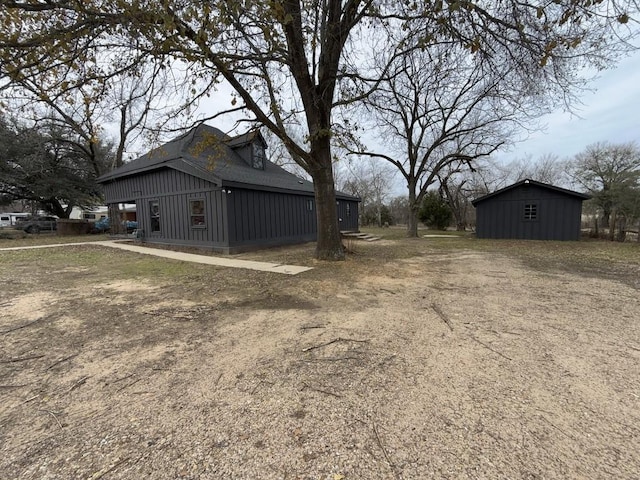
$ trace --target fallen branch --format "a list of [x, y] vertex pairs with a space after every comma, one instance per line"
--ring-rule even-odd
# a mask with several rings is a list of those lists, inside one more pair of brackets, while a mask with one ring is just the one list
[[274, 383], [263, 380], [260, 380], [254, 387], [251, 391], [250, 394], [253, 395], [262, 384], [271, 386], [275, 385]]
[[301, 326], [300, 329], [301, 330], [315, 329], [319, 329], [326, 328], [326, 325], [313, 325], [309, 326]]
[[122, 464], [129, 460], [129, 457], [123, 459], [118, 461], [109, 467], [101, 470], [93, 474], [88, 480], [97, 480], [103, 477], [114, 470], [115, 469]]
[[46, 371], [51, 369], [59, 364], [69, 360], [77, 356], [79, 354], [74, 354], [67, 357], [61, 359], [48, 366], [45, 370]]
[[451, 331], [454, 331], [453, 326], [451, 322], [441, 309], [439, 308], [437, 304], [433, 303], [432, 302], [431, 307], [440, 318], [444, 321]]
[[388, 463], [393, 474], [393, 477], [397, 479], [400, 478], [396, 473], [396, 469], [394, 464], [391, 460], [381, 440], [378, 432], [376, 426], [375, 421], [372, 424], [373, 429], [376, 439], [377, 443], [383, 454], [387, 462]]
[[61, 429], [63, 428], [62, 424], [60, 422], [54, 412], [53, 412], [49, 410], [39, 410], [39, 411], [47, 413], [51, 415], [55, 420]]
[[380, 291], [383, 291], [394, 295], [397, 293], [395, 292], [384, 288], [380, 288]]
[[305, 360], [303, 360], [307, 363], [319, 362], [326, 361], [334, 361], [355, 360], [360, 360], [360, 357], [348, 356], [346, 357], [330, 357], [316, 358]]
[[539, 415], [540, 419], [541, 418], [551, 426], [557, 430], [561, 433], [568, 438], [572, 440], [576, 440], [575, 439], [557, 426], [546, 418], [544, 415]]
[[34, 400], [40, 396], [39, 394], [37, 395], [36, 395], [27, 399], [20, 404], [21, 405], [25, 404]]
[[134, 385], [143, 379], [139, 378], [132, 382], [122, 387], [117, 390], [116, 389], [116, 394], [117, 393], [125, 389]]
[[0, 361], [0, 363], [13, 363], [25, 361], [42, 358], [46, 356], [43, 354], [41, 355], [36, 355], [25, 357], [13, 358], [6, 360], [4, 360]]
[[123, 380], [133, 377], [136, 374], [132, 373], [130, 374], [115, 380], [112, 382], [110, 383], [117, 383]]
[[335, 343], [343, 341], [344, 342], [350, 342], [365, 343], [370, 341], [366, 339], [364, 340], [346, 338], [339, 337], [335, 339], [325, 343], [318, 345], [309, 347], [302, 349], [302, 352], [307, 352], [316, 349], [324, 347], [332, 344]]
[[513, 359], [496, 350], [491, 347], [483, 342], [479, 340], [472, 335], [470, 335], [470, 339], [471, 338], [475, 341], [489, 350], [506, 359], [511, 361]]
[[85, 383], [88, 378], [90, 378], [90, 376], [85, 376], [72, 385], [69, 389], [68, 392], [70, 392], [76, 388], [77, 388]]
[[42, 317], [35, 320], [19, 326], [11, 328], [0, 333], [4, 334], [7, 334], [27, 327], [35, 324], [49, 317]]
[[0, 388], [8, 389], [11, 388], [19, 388], [28, 386], [31, 384], [17, 384], [13, 385], [0, 385]]
[[303, 389], [307, 389], [328, 395], [338, 398], [342, 398], [342, 396], [333, 392], [313, 387], [312, 387], [305, 383], [303, 383]]

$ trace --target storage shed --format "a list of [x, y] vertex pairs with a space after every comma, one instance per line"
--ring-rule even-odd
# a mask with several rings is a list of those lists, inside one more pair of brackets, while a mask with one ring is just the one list
[[[265, 158], [266, 143], [258, 131], [236, 137], [230, 137], [218, 129], [202, 124], [183, 135], [97, 179], [103, 185], [106, 204], [135, 203], [140, 237], [144, 242], [210, 248], [225, 254], [254, 249], [317, 240], [317, 227], [313, 184], [290, 173]], [[341, 230], [357, 231], [359, 199], [349, 195], [337, 193], [337, 207]]]
[[476, 209], [476, 234], [478, 238], [547, 240], [579, 240], [580, 236], [582, 202], [590, 197], [585, 194], [528, 179], [526, 179], [475, 200], [471, 203]]

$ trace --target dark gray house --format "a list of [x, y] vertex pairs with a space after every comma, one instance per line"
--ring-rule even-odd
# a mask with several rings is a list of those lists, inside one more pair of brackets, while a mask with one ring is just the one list
[[[258, 131], [232, 138], [215, 128], [204, 124], [97, 179], [103, 186], [106, 203], [136, 203], [138, 233], [145, 242], [210, 248], [225, 254], [265, 247], [313, 241], [317, 238], [315, 202], [312, 183], [299, 178], [267, 160], [265, 154], [266, 143]], [[341, 230], [357, 231], [359, 198], [338, 193], [337, 206]]]
[[579, 240], [580, 234], [582, 202], [590, 197], [588, 195], [531, 180], [526, 179], [475, 200], [471, 203], [476, 209], [476, 234], [478, 238], [549, 240]]

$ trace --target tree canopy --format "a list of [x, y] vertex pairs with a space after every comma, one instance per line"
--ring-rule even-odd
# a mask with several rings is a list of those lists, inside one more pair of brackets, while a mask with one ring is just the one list
[[95, 157], [88, 158], [79, 141], [53, 124], [44, 124], [37, 127], [28, 127], [15, 120], [0, 117], [0, 197], [4, 203], [19, 200], [26, 200], [62, 218], [68, 217], [73, 206], [89, 206], [101, 203], [101, 192], [97, 190], [95, 180], [103, 166], [111, 161], [112, 151], [109, 146], [97, 142], [95, 146]]
[[602, 215], [605, 222], [609, 224], [610, 238], [613, 240], [617, 221], [620, 229], [619, 239], [624, 240], [624, 230], [627, 223], [636, 220], [640, 220], [640, 148], [634, 143], [613, 144], [606, 142], [600, 142], [588, 146], [576, 156], [569, 166], [571, 176], [579, 186], [591, 193], [593, 202]]
[[[250, 122], [266, 126], [284, 144], [294, 160], [308, 172], [315, 184], [318, 225], [317, 257], [325, 259], [344, 258], [338, 229], [330, 139], [352, 127], [337, 120], [336, 109], [368, 97], [389, 73], [391, 64], [409, 51], [447, 45], [466, 49], [481, 59], [509, 63], [525, 77], [538, 78], [542, 74], [561, 87], [566, 78], [554, 76], [554, 71], [565, 63], [603, 65], [628, 34], [614, 27], [625, 25], [638, 9], [634, 1], [559, 0], [554, 2], [486, 1], [441, 1], [389, 2], [374, 0], [300, 0], [179, 2], [174, 0], [131, 2], [119, 0], [0, 0], [0, 73], [11, 82], [32, 79], [53, 97], [90, 82], [136, 76], [141, 66], [148, 62], [165, 69], [180, 67], [189, 71], [192, 79], [191, 98], [204, 98], [224, 78], [236, 92], [229, 109], [249, 112]], [[303, 128], [302, 141], [290, 133]]]

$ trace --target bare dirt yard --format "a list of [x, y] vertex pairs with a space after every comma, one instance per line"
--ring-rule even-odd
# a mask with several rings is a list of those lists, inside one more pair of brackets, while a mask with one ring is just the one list
[[340, 264], [315, 263], [310, 245], [239, 255], [244, 258], [315, 266], [313, 270], [294, 276], [191, 264], [94, 246], [78, 246], [0, 253], [0, 479], [436, 479], [637, 479], [640, 475], [640, 246], [605, 243], [491, 242], [459, 238], [409, 240], [391, 236], [377, 243], [352, 243], [356, 253]]

